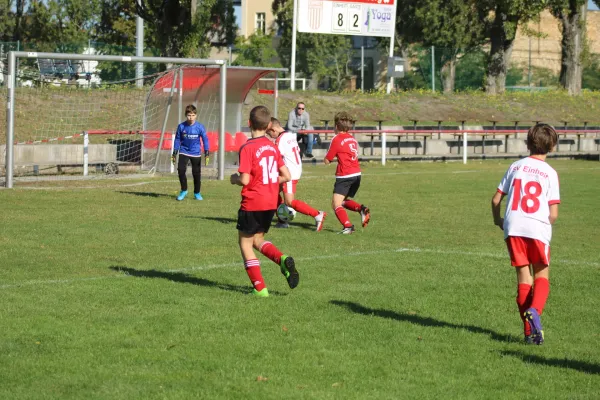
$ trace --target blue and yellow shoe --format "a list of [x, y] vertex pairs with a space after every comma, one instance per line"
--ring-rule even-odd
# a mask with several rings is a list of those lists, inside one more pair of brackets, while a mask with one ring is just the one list
[[544, 334], [542, 325], [541, 320], [539, 314], [536, 309], [532, 307], [528, 309], [524, 312], [524, 315], [531, 328], [531, 335], [534, 344], [539, 345], [543, 344], [544, 340]]
[[251, 293], [253, 296], [260, 297], [269, 297], [269, 293], [267, 288], [266, 287], [261, 290], [262, 291], [258, 291], [255, 289], [253, 289]]
[[201, 194], [199, 193], [194, 193], [194, 196], [195, 200], [203, 200], [203, 198]]
[[187, 191], [181, 191], [179, 195], [177, 196], [177, 200], [180, 201], [184, 200], [187, 195]]
[[290, 288], [293, 289], [299, 284], [299, 274], [295, 267], [295, 261], [291, 256], [281, 255], [280, 268], [282, 273], [286, 279]]

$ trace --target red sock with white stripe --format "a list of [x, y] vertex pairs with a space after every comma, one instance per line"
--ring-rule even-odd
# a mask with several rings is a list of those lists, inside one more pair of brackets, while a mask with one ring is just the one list
[[360, 212], [361, 208], [361, 205], [355, 201], [353, 200], [348, 199], [342, 202], [343, 207], [349, 210], [356, 212]]
[[281, 258], [283, 254], [277, 247], [270, 242], [268, 241], [264, 241], [259, 250], [262, 254], [271, 260], [278, 265], [280, 264]]
[[252, 259], [245, 261], [244, 265], [248, 276], [253, 286], [257, 291], [261, 291], [262, 289], [266, 287], [261, 272], [260, 263], [258, 259]]
[[520, 316], [522, 320], [524, 325], [524, 334], [527, 336], [531, 335], [531, 331], [530, 326], [525, 317], [524, 313], [527, 309], [531, 307], [532, 295], [532, 286], [521, 282], [518, 286], [518, 290], [516, 300], [518, 307]]
[[349, 220], [346, 210], [342, 207], [338, 207], [334, 210], [337, 218], [342, 224], [345, 228], [351, 227], [353, 225], [352, 224]]
[[533, 299], [531, 305], [534, 308], [538, 311], [539, 315], [541, 315], [545, 306], [549, 293], [549, 283], [548, 279], [544, 278], [538, 278], [534, 280], [533, 293]]
[[291, 204], [291, 207], [298, 212], [302, 214], [310, 216], [314, 218], [315, 217], [319, 214], [319, 211], [313, 208], [306, 203], [302, 201], [298, 200], [293, 200]]

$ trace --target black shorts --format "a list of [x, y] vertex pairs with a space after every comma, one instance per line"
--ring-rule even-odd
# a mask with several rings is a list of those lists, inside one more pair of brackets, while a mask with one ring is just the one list
[[334, 189], [333, 193], [343, 195], [351, 198], [355, 196], [360, 186], [361, 175], [353, 177], [347, 178], [336, 178]]
[[242, 232], [248, 234], [253, 234], [263, 232], [264, 234], [268, 232], [275, 214], [276, 210], [258, 211], [246, 211], [240, 209], [238, 212], [237, 229]]

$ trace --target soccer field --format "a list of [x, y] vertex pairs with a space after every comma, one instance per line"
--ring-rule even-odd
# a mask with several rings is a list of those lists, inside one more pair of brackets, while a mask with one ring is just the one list
[[[179, 188], [177, 177], [137, 180], [58, 182], [35, 190], [20, 182], [15, 190], [0, 190], [0, 399], [54, 398], [59, 399], [253, 399], [546, 398], [597, 398], [600, 394], [600, 211], [600, 162], [548, 159], [560, 176], [562, 201], [552, 243], [551, 290], [543, 319], [546, 342], [541, 346], [525, 346], [515, 300], [516, 277], [508, 257], [501, 230], [493, 225], [489, 202], [511, 160], [458, 163], [415, 163], [363, 164], [363, 179], [356, 200], [371, 207], [371, 224], [352, 235], [337, 235], [341, 228], [330, 207], [335, 166], [306, 166], [296, 197], [329, 213], [322, 232], [315, 233], [313, 219], [299, 214], [289, 229], [272, 229], [267, 236], [281, 251], [295, 257], [301, 284], [291, 291], [277, 266], [261, 255], [260, 259], [270, 298], [254, 298], [240, 258], [235, 225], [241, 188], [219, 181], [202, 181], [203, 201], [174, 201]], [[358, 228], [360, 216], [348, 213]]]

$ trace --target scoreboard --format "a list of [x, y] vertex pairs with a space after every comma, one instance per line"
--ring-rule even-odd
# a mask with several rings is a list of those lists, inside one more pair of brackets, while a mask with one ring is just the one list
[[298, 0], [298, 15], [297, 24], [299, 32], [349, 35], [393, 37], [395, 30], [396, 0]]

